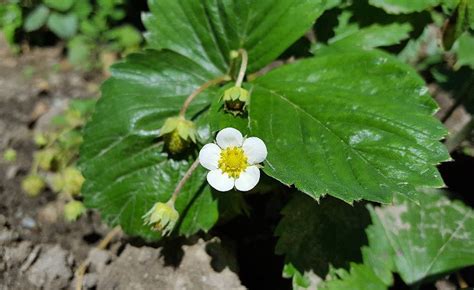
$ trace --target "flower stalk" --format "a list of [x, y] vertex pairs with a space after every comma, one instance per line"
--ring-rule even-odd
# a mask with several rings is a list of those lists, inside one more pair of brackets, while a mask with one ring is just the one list
[[198, 95], [208, 88], [212, 86], [217, 85], [230, 80], [230, 77], [227, 75], [225, 75], [208, 81], [199, 87], [189, 95], [183, 104], [183, 105], [179, 113], [179, 116], [183, 118], [185, 117], [185, 114], [189, 106], [196, 96]]
[[199, 158], [197, 158], [190, 167], [187, 171], [183, 177], [179, 182], [174, 191], [172, 195], [171, 200], [173, 203], [175, 202], [180, 192], [184, 186], [187, 181], [191, 176], [198, 166], [199, 164]]
[[242, 59], [242, 60], [238, 76], [236, 81], [235, 86], [240, 88], [242, 86], [243, 80], [245, 76], [247, 68], [248, 62], [248, 55], [245, 49], [239, 49], [238, 52], [241, 55]]

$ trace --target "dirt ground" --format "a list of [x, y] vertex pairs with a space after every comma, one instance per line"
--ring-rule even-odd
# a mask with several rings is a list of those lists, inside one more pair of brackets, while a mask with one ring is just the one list
[[9, 164], [0, 159], [0, 290], [13, 289], [76, 289], [74, 274], [81, 262], [88, 258], [88, 268], [83, 280], [83, 289], [244, 289], [236, 273], [236, 263], [216, 238], [205, 241], [198, 238], [186, 241], [181, 247], [177, 261], [170, 263], [170, 259], [163, 248], [145, 244], [140, 241], [130, 239], [120, 234], [114, 238], [106, 250], [95, 249], [99, 242], [111, 229], [101, 223], [97, 213], [90, 212], [75, 222], [66, 222], [62, 216], [62, 205], [53, 193], [47, 192], [35, 198], [29, 198], [21, 191], [20, 182], [30, 169], [34, 147], [32, 139], [35, 128], [42, 125], [45, 117], [65, 106], [69, 99], [97, 96], [98, 87], [104, 76], [79, 73], [71, 68], [63, 59], [62, 47], [32, 49], [19, 56], [12, 55], [4, 42], [0, 39], [0, 153], [10, 147], [17, 151], [17, 161]]

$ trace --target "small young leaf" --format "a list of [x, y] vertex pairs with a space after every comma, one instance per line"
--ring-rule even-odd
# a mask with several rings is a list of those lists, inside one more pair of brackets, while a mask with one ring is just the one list
[[434, 164], [450, 159], [445, 148], [439, 141], [445, 134], [445, 128], [432, 115], [438, 108], [429, 95], [423, 81], [413, 69], [387, 54], [377, 51], [360, 51], [352, 48], [335, 54], [328, 48], [317, 57], [297, 62], [277, 69], [255, 80], [250, 107], [250, 127], [253, 135], [261, 138], [267, 143], [268, 155], [264, 170], [269, 175], [286, 184], [293, 184], [302, 191], [317, 199], [326, 193], [351, 203], [355, 200], [364, 199], [381, 202], [391, 202], [394, 193], [400, 193], [416, 200], [415, 186], [442, 186], [443, 182]]
[[34, 31], [42, 27], [46, 22], [48, 18], [49, 14], [49, 10], [46, 6], [42, 5], [38, 5], [26, 18], [25, 21], [24, 26], [23, 26], [26, 32], [29, 32]]
[[457, 60], [456, 64], [457, 66], [461, 66], [465, 65], [470, 67], [474, 70], [474, 36], [470, 34], [466, 33], [459, 38], [456, 49], [455, 49], [457, 53]]
[[78, 23], [76, 15], [71, 13], [65, 14], [55, 13], [51, 13], [50, 17], [48, 18], [47, 25], [49, 29], [53, 32], [59, 37], [65, 39], [71, 38], [76, 34]]
[[[71, 8], [72, 7], [76, 0], [49, 0], [44, 0], [45, 5], [46, 5], [51, 8], [59, 11], [64, 12]], [[82, 2], [86, 2], [87, 1], [81, 0], [77, 0], [78, 1]]]

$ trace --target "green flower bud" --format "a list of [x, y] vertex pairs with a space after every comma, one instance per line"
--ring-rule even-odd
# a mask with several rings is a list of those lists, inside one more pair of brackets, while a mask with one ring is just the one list
[[225, 111], [229, 112], [235, 115], [244, 114], [248, 105], [250, 101], [250, 97], [249, 93], [246, 89], [239, 87], [233, 87], [226, 90], [223, 97]]
[[84, 178], [81, 173], [77, 168], [73, 167], [68, 167], [62, 172], [63, 178], [63, 186], [62, 191], [69, 194], [73, 196], [78, 195], [80, 192], [85, 179]]
[[174, 207], [174, 202], [171, 200], [166, 203], [157, 202], [143, 217], [145, 225], [150, 225], [154, 231], [162, 231], [163, 236], [169, 235], [173, 229], [177, 222], [179, 217], [179, 214]]
[[8, 162], [15, 162], [17, 157], [17, 153], [14, 149], [8, 148], [10, 149], [5, 150], [3, 155], [3, 159]]
[[186, 119], [178, 116], [179, 117], [173, 117], [167, 118], [163, 126], [160, 131], [160, 136], [164, 137], [165, 144], [168, 151], [173, 154], [183, 153], [192, 143], [196, 143], [197, 131], [196, 126], [193, 122]]
[[44, 149], [36, 152], [34, 157], [38, 163], [39, 168], [43, 169], [44, 170], [49, 170], [53, 167], [53, 162], [57, 153], [55, 149], [50, 148], [48, 149]]
[[237, 50], [233, 50], [229, 52], [231, 53], [229, 54], [231, 59], [234, 59], [238, 57], [239, 56], [239, 52]]
[[53, 191], [53, 192], [58, 193], [62, 191], [64, 186], [64, 179], [63, 174], [59, 173], [53, 175], [50, 184], [50, 186]]
[[39, 147], [40, 147], [44, 146], [48, 144], [48, 140], [44, 133], [36, 133], [34, 137], [34, 143]]
[[72, 200], [67, 203], [64, 208], [64, 216], [67, 221], [71, 222], [77, 220], [82, 214], [86, 212], [86, 208], [82, 202], [76, 200]]
[[44, 189], [46, 184], [45, 183], [43, 179], [38, 175], [30, 174], [32, 175], [29, 175], [22, 181], [21, 186], [24, 192], [31, 197], [34, 197], [40, 194]]
[[81, 114], [81, 112], [77, 110], [73, 109], [69, 109], [65, 114], [65, 118], [68, 125], [73, 128], [83, 125], [85, 121]]

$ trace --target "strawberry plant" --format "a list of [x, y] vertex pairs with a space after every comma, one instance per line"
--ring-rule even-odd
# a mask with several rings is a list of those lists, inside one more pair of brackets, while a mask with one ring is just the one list
[[[82, 189], [86, 207], [98, 209], [104, 220], [112, 226], [120, 225], [126, 233], [152, 241], [210, 231], [221, 219], [246, 212], [245, 197], [257, 193], [270, 196], [283, 187], [287, 197], [275, 234], [278, 238], [276, 253], [285, 257], [283, 276], [292, 279], [294, 288], [341, 289], [389, 289], [397, 273], [406, 284], [416, 287], [435, 276], [474, 264], [474, 216], [471, 207], [449, 199], [437, 189], [445, 185], [436, 166], [451, 159], [441, 140], [447, 136], [447, 129], [433, 115], [438, 109], [424, 80], [410, 63], [410, 42], [399, 56], [379, 48], [400, 46], [416, 28], [405, 14], [424, 11], [435, 20], [447, 16], [447, 25], [454, 25], [454, 30], [444, 29], [445, 38], [459, 39], [451, 53], [459, 53], [462, 65], [470, 62], [466, 47], [472, 26], [472, 4], [466, 1], [368, 1], [367, 6], [389, 16], [393, 23], [357, 23], [361, 9], [343, 1], [306, 0], [242, 1], [148, 0], [150, 11], [142, 17], [146, 28], [147, 49], [130, 55], [112, 67], [112, 75], [102, 86], [102, 95], [86, 128], [79, 162], [86, 180]], [[336, 7], [338, 23], [324, 42], [313, 36], [307, 50], [301, 49], [300, 41], [309, 30], [318, 37], [318, 28], [326, 24], [316, 20], [326, 11]], [[286, 52], [297, 50], [297, 60], [284, 61]], [[462, 24], [448, 17], [462, 12]]]

